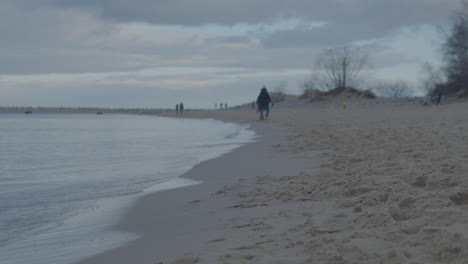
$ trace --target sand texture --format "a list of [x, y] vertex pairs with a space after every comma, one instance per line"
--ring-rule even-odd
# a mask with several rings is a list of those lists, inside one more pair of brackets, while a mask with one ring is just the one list
[[[130, 263], [112, 261], [112, 256], [118, 256], [119, 252], [138, 263], [419, 263], [468, 263], [468, 103], [424, 107], [416, 105], [381, 107], [377, 106], [338, 108], [305, 108], [279, 107], [273, 109], [269, 120], [260, 122], [253, 110], [189, 111], [183, 117], [212, 118], [237, 122], [250, 122], [263, 137], [261, 141], [243, 147], [226, 156], [196, 166], [187, 176], [204, 180], [205, 184], [150, 195], [136, 207], [146, 203], [151, 221], [139, 231], [145, 234], [144, 238], [126, 248], [107, 253], [86, 263]], [[185, 232], [179, 232], [173, 223], [162, 226], [169, 221], [192, 224]], [[170, 197], [161, 202], [166, 195], [179, 196], [180, 204], [169, 202]], [[128, 214], [141, 219], [141, 210], [136, 209]], [[221, 171], [230, 172], [220, 178], [212, 177]], [[157, 213], [167, 215], [165, 219], [158, 219]], [[138, 257], [142, 253], [148, 254], [148, 258]], [[171, 211], [184, 210], [184, 214]], [[124, 225], [126, 230], [134, 230]]]

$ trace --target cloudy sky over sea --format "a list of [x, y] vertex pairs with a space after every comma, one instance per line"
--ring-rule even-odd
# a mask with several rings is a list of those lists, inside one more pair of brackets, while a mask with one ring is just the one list
[[225, 102], [231, 105], [254, 100], [260, 88], [265, 84], [272, 90], [282, 87], [286, 92], [299, 93], [301, 84], [313, 71], [319, 54], [326, 48], [348, 45], [358, 45], [369, 53], [372, 70], [368, 74], [370, 80], [406, 80], [416, 86], [421, 79], [421, 65], [426, 62], [436, 63], [441, 60], [439, 54], [441, 29], [447, 26], [454, 11], [460, 6], [458, 0], [294, 0], [287, 1], [269, 0], [0, 0], [0, 105], [53, 106], [167, 107], [171, 107], [182, 100], [187, 107], [212, 107], [215, 102]]

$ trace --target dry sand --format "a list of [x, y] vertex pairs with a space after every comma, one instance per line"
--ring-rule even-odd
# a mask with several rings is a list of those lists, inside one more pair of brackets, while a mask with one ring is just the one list
[[92, 259], [85, 263], [422, 263], [468, 263], [468, 103], [460, 103], [440, 106], [360, 107], [344, 109], [310, 108], [275, 108], [271, 113], [270, 120], [263, 122], [255, 121], [255, 113], [250, 110], [227, 110], [187, 112], [184, 117], [211, 118], [237, 122], [250, 122], [263, 137], [261, 141], [243, 147], [225, 156], [200, 164], [185, 176], [204, 180], [204, 184], [153, 194], [142, 199], [126, 218], [121, 227], [126, 230], [142, 232], [144, 238], [124, 248], [115, 250]]

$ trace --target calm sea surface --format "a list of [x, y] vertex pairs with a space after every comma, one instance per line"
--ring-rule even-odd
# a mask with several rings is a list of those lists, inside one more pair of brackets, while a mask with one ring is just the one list
[[29, 263], [66, 264], [123, 244], [135, 238], [135, 234], [118, 233], [109, 231], [109, 227], [117, 222], [119, 217], [134, 200], [146, 192], [180, 187], [198, 183], [190, 179], [177, 178], [197, 163], [219, 156], [253, 140], [256, 134], [244, 126], [209, 120], [173, 119], [147, 116], [107, 114], [102, 115], [84, 114], [34, 114], [30, 115], [18, 114], [0, 114], [0, 262], [4, 264]]

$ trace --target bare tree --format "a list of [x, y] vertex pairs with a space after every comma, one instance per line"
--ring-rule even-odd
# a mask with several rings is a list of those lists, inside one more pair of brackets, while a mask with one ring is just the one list
[[380, 82], [376, 84], [374, 89], [373, 89], [378, 95], [383, 97], [400, 98], [410, 97], [413, 93], [412, 89], [410, 87], [407, 82], [403, 81], [388, 81], [384, 82]]
[[431, 64], [430, 63], [426, 63], [422, 66], [423, 76], [423, 81], [422, 79], [423, 86], [426, 91], [426, 94], [430, 95], [431, 94], [439, 87], [445, 86], [446, 82], [443, 70], [437, 68]]
[[313, 99], [318, 96], [322, 94], [325, 90], [330, 90], [325, 88], [324, 89], [323, 80], [323, 79], [321, 75], [317, 73], [312, 73], [308, 78], [304, 80], [301, 86], [302, 90], [302, 95], [298, 98], [303, 99]]
[[336, 88], [346, 88], [351, 87], [356, 88], [361, 84], [363, 80], [361, 77], [362, 71], [368, 62], [368, 56], [360, 50], [350, 47], [343, 47], [339, 48], [333, 48], [325, 50], [318, 60], [318, 66], [324, 75], [322, 84], [329, 90]]
[[440, 86], [438, 90], [437, 88], [431, 92], [435, 93], [439, 93], [443, 91], [436, 91], [442, 89], [448, 93], [457, 93], [461, 92], [468, 93], [467, 84], [468, 86], [468, 1], [462, 1], [463, 8], [455, 14], [451, 28], [443, 47], [444, 63], [445, 63], [444, 70], [447, 80], [445, 87]]
[[317, 84], [316, 79], [315, 79], [312, 77], [309, 78], [304, 80], [304, 81], [301, 88], [302, 88], [303, 93], [304, 92], [312, 90], [317, 89]]
[[324, 84], [323, 76], [318, 73], [314, 72], [316, 73], [312, 73], [309, 77], [304, 80], [301, 87], [303, 92], [314, 90], [320, 91], [329, 90], [324, 88], [323, 82]]

